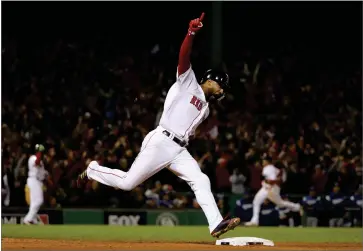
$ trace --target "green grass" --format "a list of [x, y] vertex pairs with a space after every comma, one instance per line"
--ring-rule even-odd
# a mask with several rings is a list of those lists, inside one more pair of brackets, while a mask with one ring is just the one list
[[[84, 225], [56, 225], [36, 226], [14, 225], [2, 225], [2, 237], [21, 238], [55, 239], [113, 241], [141, 241], [164, 242], [210, 242], [215, 240], [209, 235], [208, 228], [200, 226], [196, 227], [183, 226], [173, 227], [149, 226], [124, 227], [116, 226]], [[221, 238], [232, 237], [257, 237], [269, 239], [278, 242], [357, 242], [362, 243], [362, 228], [275, 228], [271, 227], [247, 228], [240, 227], [222, 236]]]

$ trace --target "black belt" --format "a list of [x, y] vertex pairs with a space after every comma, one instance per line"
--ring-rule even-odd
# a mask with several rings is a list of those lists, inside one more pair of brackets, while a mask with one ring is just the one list
[[[187, 144], [187, 142], [181, 140], [174, 136], [172, 139], [172, 140], [182, 147], [185, 147]], [[162, 133], [166, 135], [168, 137], [172, 134], [166, 130], [165, 129]]]

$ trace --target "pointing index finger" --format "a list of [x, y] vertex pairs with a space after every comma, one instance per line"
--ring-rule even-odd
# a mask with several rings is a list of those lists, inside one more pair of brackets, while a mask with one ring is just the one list
[[205, 14], [204, 12], [203, 12], [200, 17], [199, 20], [201, 23], [203, 21]]

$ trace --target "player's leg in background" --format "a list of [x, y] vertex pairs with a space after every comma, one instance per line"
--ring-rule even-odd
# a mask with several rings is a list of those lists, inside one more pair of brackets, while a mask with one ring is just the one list
[[38, 181], [34, 179], [28, 179], [27, 183], [30, 194], [30, 203], [29, 210], [27, 214], [24, 219], [24, 224], [35, 223], [37, 220], [37, 214], [44, 200], [43, 189], [42, 190], [43, 185], [42, 182]]
[[259, 216], [261, 208], [261, 206], [267, 197], [268, 193], [268, 191], [265, 187], [261, 187], [261, 188], [256, 194], [253, 201], [253, 215], [250, 221], [246, 223], [247, 227], [249, 225], [258, 225], [259, 223]]
[[193, 191], [196, 197], [198, 203], [202, 209], [207, 219], [209, 226], [210, 233], [222, 222], [223, 218], [216, 203], [215, 199], [211, 190], [211, 185], [208, 176], [203, 173], [195, 159], [193, 158], [187, 150], [183, 150], [171, 163], [169, 169], [180, 178], [186, 181]]
[[333, 218], [329, 220], [329, 227], [334, 227], [338, 224], [336, 224], [337, 222], [337, 218]]
[[280, 188], [277, 186], [275, 185], [269, 190], [268, 195], [268, 199], [274, 203], [279, 207], [285, 207], [295, 212], [299, 212], [301, 208], [301, 205], [297, 203], [295, 203], [288, 201], [282, 199], [280, 195]]
[[30, 204], [30, 191], [29, 186], [27, 183], [24, 190], [25, 194], [25, 199], [28, 206], [29, 208]]
[[169, 139], [163, 134], [159, 132], [153, 131], [144, 138], [140, 152], [134, 161], [128, 172], [126, 172], [116, 169], [111, 169], [100, 165], [95, 161], [91, 162], [87, 169], [87, 175], [91, 180], [95, 180], [103, 184], [127, 191], [131, 190], [162, 169], [176, 156], [179, 147], [174, 146], [175, 143]]
[[342, 227], [344, 222], [343, 218], [334, 218], [329, 221], [329, 226], [332, 227]]
[[315, 217], [309, 217], [309, 215], [306, 219], [306, 225], [310, 227], [317, 227], [318, 223], [318, 219]]

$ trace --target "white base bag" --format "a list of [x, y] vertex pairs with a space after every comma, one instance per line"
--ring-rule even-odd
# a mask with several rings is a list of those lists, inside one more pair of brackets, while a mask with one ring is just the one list
[[274, 246], [274, 242], [270, 240], [254, 237], [235, 237], [231, 238], [227, 238], [218, 240], [216, 240], [216, 245], [221, 245], [240, 246], [248, 246], [255, 245], [270, 246]]

